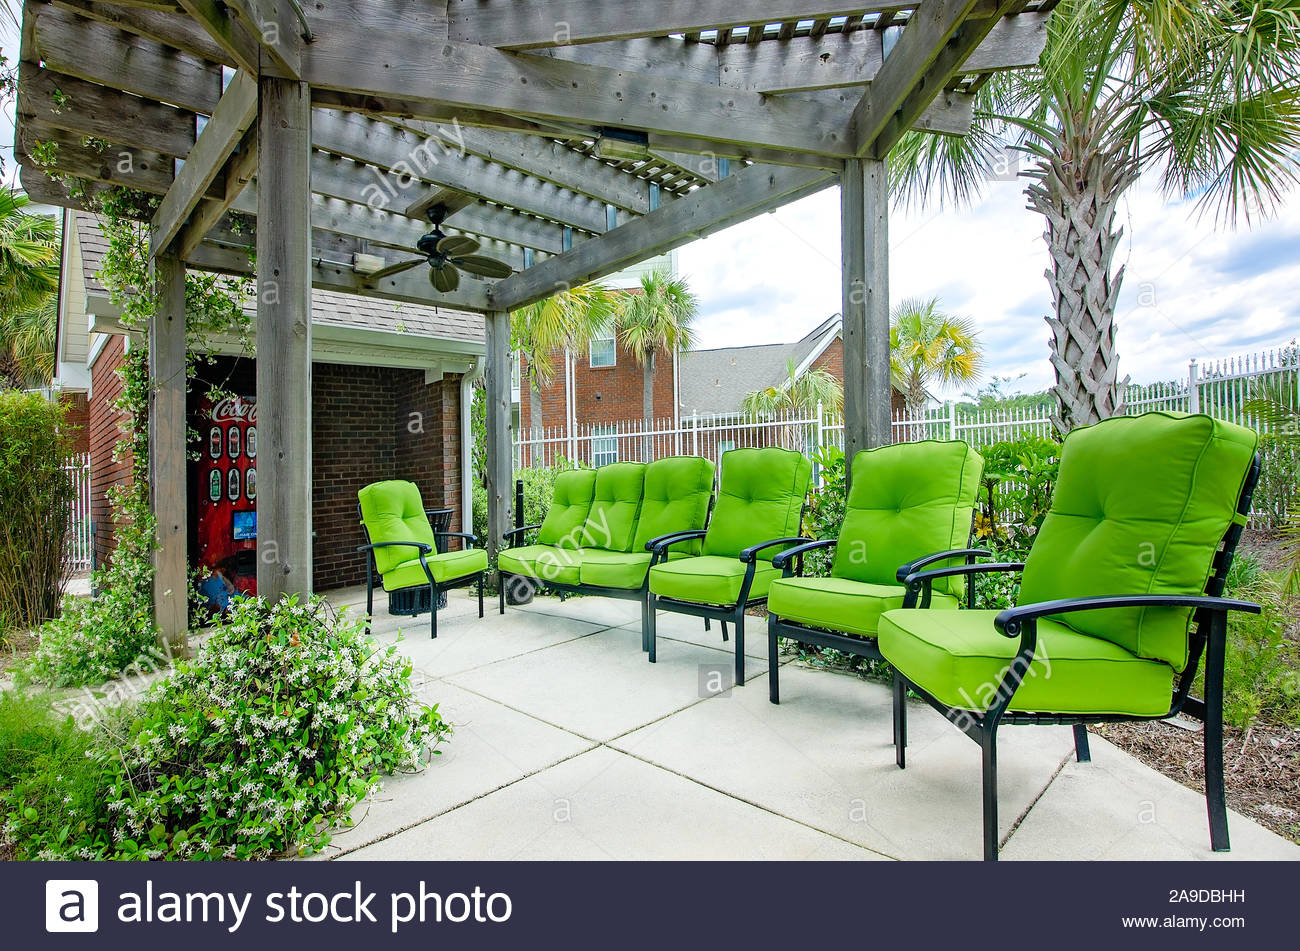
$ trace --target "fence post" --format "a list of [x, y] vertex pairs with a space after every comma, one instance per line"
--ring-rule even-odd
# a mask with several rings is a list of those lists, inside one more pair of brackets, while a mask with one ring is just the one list
[[957, 428], [955, 403], [951, 400], [947, 401], [948, 417], [947, 421], [948, 429], [948, 439], [952, 441], [957, 439]]
[[698, 411], [692, 416], [692, 454], [699, 457], [699, 416]]
[[1194, 414], [1200, 412], [1199, 386], [1197, 376], [1197, 360], [1193, 358], [1189, 361], [1188, 408], [1189, 412]]

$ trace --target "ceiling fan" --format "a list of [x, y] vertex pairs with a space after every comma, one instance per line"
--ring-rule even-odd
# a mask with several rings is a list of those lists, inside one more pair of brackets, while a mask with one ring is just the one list
[[433, 230], [419, 239], [415, 249], [422, 257], [385, 267], [367, 276], [373, 282], [403, 272], [426, 262], [431, 267], [430, 282], [439, 292], [451, 292], [458, 288], [460, 281], [460, 271], [487, 278], [504, 279], [514, 272], [509, 265], [494, 258], [478, 254], [480, 246], [478, 240], [462, 235], [446, 235], [440, 230], [449, 210], [444, 204], [437, 204], [428, 209], [426, 216], [433, 225]]

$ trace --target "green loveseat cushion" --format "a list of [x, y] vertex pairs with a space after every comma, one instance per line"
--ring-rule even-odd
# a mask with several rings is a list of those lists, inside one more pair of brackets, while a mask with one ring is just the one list
[[[417, 542], [436, 547], [433, 530], [425, 513], [418, 487], [412, 482], [400, 480], [387, 480], [367, 485], [357, 492], [363, 520], [370, 543], [393, 542]], [[376, 549], [373, 553], [377, 570], [382, 576], [415, 557], [417, 549], [403, 545], [398, 547]]]
[[584, 527], [593, 501], [596, 471], [591, 469], [575, 469], [561, 472], [556, 476], [551, 503], [536, 539], [537, 544], [572, 549], [581, 547]]
[[563, 584], [579, 584], [579, 572], [583, 557], [583, 550], [540, 544], [503, 550], [498, 553], [498, 567], [508, 573]]
[[[652, 539], [679, 532], [704, 530], [707, 522], [715, 472], [714, 464], [707, 459], [694, 456], [673, 456], [650, 462], [645, 471], [642, 504], [631, 552], [642, 552]], [[696, 539], [675, 549], [693, 554], [699, 554], [700, 542]]]
[[[801, 515], [811, 476], [811, 463], [802, 453], [777, 448], [737, 449], [726, 452], [723, 457], [718, 498], [703, 544], [704, 555], [736, 558], [742, 550], [760, 542], [799, 535]], [[782, 549], [773, 547], [759, 554], [768, 563]]]
[[[652, 557], [650, 552], [617, 552], [600, 549], [583, 549], [581, 553], [580, 578], [583, 584], [612, 589], [640, 589], [645, 581]], [[669, 560], [675, 560], [688, 557], [685, 553], [669, 552]]]
[[[1168, 712], [1173, 691], [1173, 669], [1163, 662], [1140, 658], [1109, 640], [1082, 634], [1050, 619], [1038, 621], [1038, 653], [1011, 701], [1011, 710], [1030, 712], [1159, 716]], [[955, 708], [983, 712], [992, 704], [1006, 669], [1017, 653], [1020, 640], [1003, 636], [994, 627], [995, 610], [940, 611], [916, 609], [890, 610], [879, 619], [878, 643], [882, 654], [892, 666], [943, 703]]]
[[[832, 576], [877, 585], [895, 585], [898, 567], [929, 554], [966, 547], [971, 527], [971, 516], [983, 467], [983, 458], [965, 442], [931, 440], [891, 445], [854, 454], [851, 485], [831, 572]], [[959, 595], [965, 590], [961, 578], [945, 578], [935, 581], [934, 590]]]
[[[876, 635], [879, 618], [883, 612], [902, 607], [906, 592], [904, 586], [865, 583], [842, 578], [789, 577], [773, 581], [768, 591], [768, 608], [771, 613], [787, 620], [813, 627], [871, 637]], [[958, 598], [935, 591], [931, 604], [931, 608], [957, 608]]]
[[583, 529], [581, 546], [616, 551], [627, 551], [632, 549], [642, 497], [646, 465], [638, 462], [624, 462], [603, 466], [596, 470], [593, 499]]
[[[1065, 442], [1051, 506], [1026, 563], [1018, 603], [1023, 605], [1063, 598], [1133, 594], [1203, 594], [1218, 545], [1233, 518], [1243, 484], [1251, 468], [1258, 437], [1253, 431], [1201, 415], [1150, 413], [1135, 417], [1116, 417], [1073, 432]], [[1190, 611], [1163, 608], [1072, 613], [1060, 619], [1074, 630], [1109, 640], [1140, 657], [1163, 660], [1179, 671], [1187, 664]]]
[[[734, 557], [704, 555], [679, 559], [655, 566], [650, 572], [650, 588], [656, 595], [688, 602], [719, 605], [733, 605], [737, 602], [747, 566]], [[758, 560], [756, 564], [756, 571], [749, 595], [750, 599], [763, 598], [770, 584], [781, 577], [782, 572], [766, 561]]]
[[[470, 576], [487, 570], [487, 552], [481, 549], [467, 550], [432, 554], [425, 557], [436, 582], [442, 583]], [[384, 591], [393, 591], [408, 587], [428, 584], [428, 579], [418, 558], [399, 565], [382, 576]]]

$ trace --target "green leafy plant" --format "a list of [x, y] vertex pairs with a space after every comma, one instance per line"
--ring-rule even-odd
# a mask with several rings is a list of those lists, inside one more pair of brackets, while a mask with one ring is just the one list
[[1059, 468], [1060, 443], [1044, 437], [1028, 436], [994, 444], [980, 450], [985, 462], [980, 491], [975, 534], [981, 541], [1006, 548], [1022, 556], [1028, 552], [1048, 511]]
[[1300, 648], [1291, 631], [1300, 621], [1300, 608], [1277, 581], [1251, 563], [1252, 559], [1239, 556], [1238, 561], [1248, 562], [1230, 576], [1228, 591], [1232, 596], [1259, 603], [1264, 610], [1258, 615], [1235, 612], [1230, 613], [1224, 677], [1224, 720], [1244, 731], [1256, 723], [1300, 727]]
[[[837, 538], [845, 516], [847, 481], [847, 461], [842, 450], [832, 445], [820, 449], [811, 456], [821, 482], [810, 491], [804, 522], [804, 529], [815, 540]], [[834, 556], [833, 550], [816, 550], [805, 555], [804, 572], [807, 576], [828, 577]]]

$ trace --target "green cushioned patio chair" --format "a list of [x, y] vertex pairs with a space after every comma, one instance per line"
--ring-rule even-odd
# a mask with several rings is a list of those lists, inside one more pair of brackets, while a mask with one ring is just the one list
[[[552, 500], [542, 523], [517, 527], [503, 534], [508, 547], [498, 552], [499, 590], [499, 612], [504, 614], [506, 585], [548, 583], [556, 585], [578, 584], [583, 531], [594, 500], [597, 471], [592, 469], [574, 469], [561, 472], [556, 476], [552, 492]], [[521, 544], [530, 532], [537, 532], [532, 545]]]
[[[1089, 760], [1087, 724], [1162, 719], [1182, 712], [1204, 720], [1205, 787], [1212, 849], [1229, 850], [1222, 761], [1222, 698], [1228, 610], [1259, 612], [1259, 606], [1221, 597], [1259, 472], [1255, 432], [1201, 415], [1152, 413], [1136, 417], [1119, 417], [1073, 432], [1065, 441], [1058, 480], [1050, 508], [1025, 564], [972, 564], [917, 571], [907, 576], [908, 606], [883, 614], [878, 630], [880, 652], [894, 668], [895, 741], [899, 768], [905, 767], [906, 690], [909, 686], [982, 747], [983, 761], [984, 858], [995, 861], [998, 853], [996, 734], [1000, 724], [1073, 725], [1077, 760]], [[941, 582], [952, 577], [1021, 570], [1019, 605], [1003, 611], [921, 611]], [[1204, 699], [1189, 695], [1203, 657]]]
[[[591, 497], [579, 532], [562, 537], [547, 532], [547, 522], [508, 532], [507, 539], [522, 539], [529, 531], [538, 530], [538, 544], [501, 551], [498, 561], [509, 578], [564, 594], [581, 593], [640, 601], [644, 619], [647, 574], [653, 558], [646, 543], [674, 533], [702, 529], [707, 523], [712, 497], [714, 466], [708, 459], [675, 455], [647, 464], [618, 462], [593, 471]], [[586, 495], [586, 479], [570, 479], [567, 472], [558, 478], [551, 512], [560, 512], [555, 524], [566, 527], [574, 524], [573, 510]], [[542, 543], [543, 537], [576, 539], [581, 546]], [[686, 541], [677, 546], [688, 550], [670, 552], [672, 558], [686, 557], [693, 542]]]
[[[974, 505], [984, 459], [964, 442], [919, 441], [858, 452], [853, 459], [845, 516], [837, 538], [812, 542], [782, 552], [773, 559], [773, 567], [784, 570], [784, 576], [772, 582], [768, 593], [769, 685], [771, 703], [779, 703], [779, 636], [857, 656], [882, 660], [876, 638], [881, 613], [903, 606], [907, 590], [900, 579], [921, 568], [957, 559], [971, 560], [984, 552], [968, 547]], [[952, 576], [935, 583], [930, 607], [957, 609], [963, 592], [964, 579]], [[829, 578], [802, 577], [802, 558], [810, 551], [832, 547], [836, 550]]]
[[[765, 602], [770, 584], [782, 574], [770, 561], [779, 550], [809, 540], [798, 535], [811, 474], [811, 462], [801, 453], [777, 448], [731, 450], [723, 455], [718, 497], [706, 531], [682, 532], [648, 542], [646, 547], [655, 555], [650, 569], [644, 641], [652, 663], [656, 660], [656, 610], [663, 610], [721, 621], [725, 641], [727, 620], [735, 626], [735, 683], [744, 685], [744, 611]], [[699, 555], [669, 560], [670, 547], [702, 538]]]
[[[390, 613], [414, 616], [429, 610], [431, 637], [437, 638], [437, 612], [439, 597], [447, 589], [477, 583], [479, 618], [483, 617], [483, 586], [488, 556], [471, 533], [435, 532], [429, 521], [430, 510], [424, 509], [418, 487], [409, 481], [389, 480], [368, 485], [358, 492], [360, 521], [366, 543], [357, 550], [367, 553], [367, 633], [373, 612], [374, 577], [377, 572], [390, 599]], [[454, 538], [461, 541], [461, 550], [448, 550], [447, 541]]]

